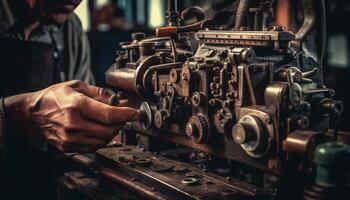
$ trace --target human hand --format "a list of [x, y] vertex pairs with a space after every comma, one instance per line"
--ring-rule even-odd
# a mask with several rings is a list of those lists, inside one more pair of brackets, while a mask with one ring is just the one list
[[[25, 124], [26, 130], [31, 130], [36, 129], [52, 144], [60, 150], [64, 152], [91, 152], [105, 145], [116, 135], [118, 130], [122, 128], [126, 122], [139, 120], [140, 114], [136, 109], [125, 107], [119, 107], [126, 105], [125, 101], [117, 107], [108, 105], [111, 99], [112, 95], [105, 90], [97, 87], [86, 84], [80, 81], [70, 81], [54, 85], [38, 92], [28, 93], [5, 98], [5, 105], [6, 115], [10, 117], [14, 122], [20, 126]], [[31, 133], [26, 132], [26, 137], [35, 137], [39, 133]]]

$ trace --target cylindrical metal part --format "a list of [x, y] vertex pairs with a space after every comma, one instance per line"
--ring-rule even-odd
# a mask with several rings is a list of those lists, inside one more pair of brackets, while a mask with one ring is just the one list
[[174, 26], [168, 26], [164, 27], [161, 27], [156, 29], [156, 36], [159, 37], [173, 36], [177, 34], [178, 34], [178, 27]]
[[315, 147], [325, 141], [325, 139], [324, 134], [321, 134], [317, 132], [309, 131], [297, 131], [288, 135], [286, 139], [283, 144], [283, 149], [291, 156], [304, 159], [311, 161], [313, 160], [313, 155]]
[[178, 26], [179, 24], [179, 15], [178, 11], [177, 0], [168, 0], [168, 8], [167, 12], [168, 16], [167, 15], [168, 19], [168, 25], [171, 26]]
[[137, 92], [137, 90], [135, 82], [135, 69], [123, 68], [121, 69], [117, 69], [109, 70], [106, 74], [106, 83], [110, 86], [114, 87], [115, 89], [132, 92]]
[[155, 54], [155, 43], [153, 42], [141, 42], [139, 47], [140, 55], [143, 56], [150, 56]]

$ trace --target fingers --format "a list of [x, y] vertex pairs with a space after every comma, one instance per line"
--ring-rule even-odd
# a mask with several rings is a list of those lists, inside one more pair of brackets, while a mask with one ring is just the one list
[[69, 114], [69, 116], [65, 115], [51, 116], [54, 118], [48, 119], [44, 125], [40, 126], [42, 130], [48, 130], [49, 132], [53, 132], [53, 130], [57, 133], [60, 138], [64, 139], [66, 136], [69, 137], [72, 135], [80, 135], [104, 140], [109, 141], [113, 138], [124, 125], [124, 123], [113, 124], [109, 125], [105, 124], [102, 124], [98, 122], [85, 119], [78, 113]]
[[111, 100], [113, 96], [107, 90], [86, 84], [80, 81], [72, 81], [55, 85], [41, 93], [41, 102], [31, 109], [31, 115], [35, 122], [41, 129], [48, 141], [60, 150], [64, 152], [90, 152], [106, 145], [116, 135], [118, 130], [123, 127], [126, 122], [135, 121], [139, 119], [140, 115], [139, 111], [132, 108], [126, 107], [129, 101], [125, 100], [121, 100], [119, 106], [113, 106], [107, 105]]
[[[111, 91], [106, 90], [106, 89], [90, 85], [80, 81], [70, 81], [71, 87], [77, 91], [97, 101], [110, 105], [112, 99], [117, 95], [115, 94]], [[121, 102], [117, 105], [120, 107], [127, 106], [128, 104], [127, 100], [123, 100], [125, 99], [119, 101]]]
[[53, 145], [61, 151], [65, 153], [71, 153], [75, 152], [80, 153], [85, 153], [92, 152], [98, 149], [99, 148], [104, 147], [110, 140], [89, 137], [83, 134], [69, 134], [56, 132], [48, 131], [44, 133], [47, 140], [47, 141]]
[[82, 111], [82, 115], [87, 118], [105, 124], [113, 124], [124, 123], [133, 121], [137, 121], [140, 117], [140, 112], [132, 108], [126, 107], [118, 107], [110, 106], [94, 100], [90, 98], [85, 98], [82, 102], [82, 107], [84, 108]]
[[106, 89], [90, 85], [80, 81], [77, 81], [72, 87], [77, 91], [97, 101], [107, 104], [109, 103], [111, 98], [112, 98], [112, 94], [106, 90]]
[[73, 124], [66, 125], [62, 126], [62, 132], [66, 133], [67, 134], [78, 134], [83, 133], [87, 136], [102, 139], [109, 140], [117, 134], [117, 131], [121, 129], [124, 125], [125, 124], [105, 125], [101, 124], [97, 122], [82, 120], [77, 119]]

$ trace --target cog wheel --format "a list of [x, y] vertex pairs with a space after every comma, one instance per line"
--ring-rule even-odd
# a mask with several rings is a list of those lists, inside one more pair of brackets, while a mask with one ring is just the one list
[[192, 116], [189, 120], [189, 121], [186, 125], [186, 135], [192, 138], [194, 141], [195, 142], [200, 144], [207, 143], [209, 139], [210, 134], [209, 123], [206, 117], [200, 114], [199, 114]]

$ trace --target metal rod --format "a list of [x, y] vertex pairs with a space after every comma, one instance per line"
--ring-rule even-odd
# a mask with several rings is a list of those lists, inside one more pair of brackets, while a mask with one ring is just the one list
[[251, 0], [240, 0], [238, 8], [236, 14], [234, 30], [237, 31], [242, 27], [247, 16], [248, 12], [248, 5], [250, 1]]
[[315, 11], [315, 1], [313, 0], [301, 0], [304, 13], [304, 20], [303, 24], [296, 34], [296, 40], [292, 42], [292, 47], [295, 49], [293, 50], [299, 51], [303, 42], [304, 42], [306, 38], [312, 30], [314, 30], [316, 18]]

